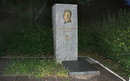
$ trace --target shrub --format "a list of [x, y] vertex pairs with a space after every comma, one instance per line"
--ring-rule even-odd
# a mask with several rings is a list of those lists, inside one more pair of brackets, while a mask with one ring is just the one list
[[52, 29], [49, 27], [41, 25], [30, 25], [26, 28], [24, 28], [10, 39], [11, 41], [9, 43], [8, 47], [8, 51], [13, 54], [17, 54], [17, 56], [21, 56], [19, 55], [26, 56], [41, 56], [52, 53], [53, 51], [53, 44], [52, 33]]
[[11, 22], [8, 20], [4, 21], [1, 21], [0, 24], [0, 56], [2, 56], [6, 55], [8, 50], [7, 50], [10, 45], [9, 46], [9, 42], [13, 41], [10, 39], [15, 36], [17, 32], [19, 32], [21, 29], [21, 27], [24, 27], [24, 24], [21, 24], [21, 20], [19, 23], [19, 21], [13, 22], [14, 21]]
[[129, 57], [130, 55], [130, 21], [129, 23], [130, 19], [130, 12], [127, 12], [123, 11], [125, 12], [120, 12], [117, 16], [117, 18], [115, 15], [111, 17], [109, 15], [108, 19], [103, 20], [105, 21], [99, 22], [98, 22], [95, 24], [94, 25], [97, 43], [97, 47], [99, 48], [95, 48], [96, 50], [97, 51], [104, 55], [105, 56], [118, 62], [119, 64], [120, 62], [121, 67], [125, 69], [126, 73], [127, 71], [129, 76], [130, 74], [130, 59], [125, 57]]
[[93, 29], [94, 28], [90, 26], [92, 26], [91, 23], [88, 22], [86, 25], [86, 22], [83, 22], [79, 24], [80, 26], [78, 29], [78, 42], [79, 40], [78, 44], [78, 48], [79, 52], [85, 52], [90, 53], [94, 52], [94, 51], [93, 47], [97, 44], [96, 43], [94, 35], [95, 36]]

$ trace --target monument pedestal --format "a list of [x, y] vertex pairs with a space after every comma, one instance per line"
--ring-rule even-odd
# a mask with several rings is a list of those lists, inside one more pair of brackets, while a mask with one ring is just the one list
[[77, 13], [77, 5], [75, 4], [55, 4], [53, 7], [52, 11], [53, 27], [53, 33], [54, 37], [53, 35], [54, 41], [54, 50], [56, 62], [62, 63], [60, 62], [64, 61], [73, 61], [78, 59], [78, 30], [77, 32], [78, 28]]
[[86, 75], [100, 75], [100, 71], [96, 69], [93, 65], [87, 62], [87, 60], [85, 60], [85, 57], [80, 57], [80, 59], [79, 57], [77, 61], [63, 61], [62, 63], [64, 67], [70, 71], [69, 74], [69, 76], [73, 76]]

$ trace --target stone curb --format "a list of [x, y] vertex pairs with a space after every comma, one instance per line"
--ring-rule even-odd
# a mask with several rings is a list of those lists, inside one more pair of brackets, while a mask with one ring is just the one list
[[87, 56], [87, 58], [88, 58], [92, 61], [94, 62], [92, 63], [97, 63], [98, 64], [108, 71], [113, 74], [119, 78], [123, 81], [127, 81], [126, 80], [111, 70], [102, 64], [98, 61], [92, 58]]

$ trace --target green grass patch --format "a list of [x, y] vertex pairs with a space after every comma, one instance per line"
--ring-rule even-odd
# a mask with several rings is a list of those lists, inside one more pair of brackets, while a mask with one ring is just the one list
[[10, 59], [9, 65], [8, 66], [5, 71], [5, 75], [28, 75], [38, 77], [53, 76], [66, 77], [69, 71], [62, 66], [61, 64], [57, 64], [54, 60], [46, 59], [41, 59], [43, 60], [39, 59]]

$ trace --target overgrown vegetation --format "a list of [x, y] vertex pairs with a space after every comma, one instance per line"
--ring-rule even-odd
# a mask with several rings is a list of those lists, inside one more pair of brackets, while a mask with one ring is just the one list
[[[0, 56], [8, 55], [15, 56], [45, 56], [48, 54], [53, 54], [53, 39], [52, 28], [50, 24], [51, 23], [51, 19], [50, 14], [51, 16], [51, 11], [50, 7], [46, 7], [47, 3], [48, 3], [47, 0], [43, 1], [41, 0], [37, 2], [37, 0], [35, 0], [30, 3], [31, 0], [24, 0], [21, 2], [15, 0], [11, 0], [11, 2], [7, 2], [10, 0], [0, 0], [2, 1], [0, 4], [1, 4], [0, 8], [8, 13], [7, 15], [12, 13], [17, 15], [11, 18], [11, 22], [9, 21], [0, 21], [0, 31], [1, 29], [0, 36]], [[114, 15], [108, 15], [108, 18], [104, 17], [103, 21], [91, 22], [86, 22], [88, 21], [80, 22], [79, 20], [79, 44], [78, 49], [79, 47], [79, 52], [91, 53], [96, 52], [101, 55], [102, 55], [119, 63], [122, 70], [123, 68], [128, 74], [129, 77], [130, 75], [130, 12], [124, 11], [120, 11], [118, 14]], [[90, 7], [91, 0], [81, 0], [83, 1], [75, 0], [55, 0], [61, 2], [68, 3], [72, 2], [73, 3], [86, 4]], [[44, 24], [34, 23], [37, 21], [41, 23], [41, 22]], [[25, 20], [24, 22], [18, 21], [16, 20]], [[6, 19], [4, 15], [3, 19]], [[26, 21], [26, 20], [30, 22], [26, 22]], [[85, 19], [84, 17], [82, 20]], [[83, 15], [86, 16], [86, 15], [87, 14]], [[44, 20], [44, 22], [41, 21]], [[45, 3], [44, 5], [42, 4]], [[96, 4], [95, 7], [97, 6]]]
[[[128, 74], [129, 77], [130, 75], [130, 31], [130, 12], [122, 11], [120, 11], [119, 14], [115, 15], [109, 15], [108, 18], [104, 18], [104, 20], [99, 22], [100, 21], [94, 22], [90, 22], [84, 23], [86, 22], [80, 22], [79, 33], [79, 52], [91, 53], [96, 52], [102, 55], [119, 63], [122, 70], [123, 68]], [[53, 54], [53, 36], [52, 32], [53, 32], [51, 27], [48, 27], [48, 25], [38, 24], [24, 25], [20, 24], [19, 25], [7, 23], [0, 23], [2, 27], [1, 28], [2, 32], [0, 32], [1, 34], [1, 38], [2, 40], [0, 42], [1, 46], [0, 48], [1, 50], [0, 55], [7, 54], [18, 56], [45, 56], [48, 54]], [[13, 31], [11, 30], [12, 28], [8, 31], [6, 31], [6, 27], [8, 29], [11, 27], [13, 27]]]
[[130, 15], [129, 17], [130, 13], [128, 12], [123, 11], [125, 12], [120, 12], [117, 17], [114, 17], [114, 16], [107, 18], [109, 19], [105, 21], [105, 20], [101, 23], [98, 24], [100, 25], [95, 25], [95, 26], [100, 29], [97, 29], [98, 34], [97, 32], [97, 39], [98, 43], [97, 41], [98, 49], [96, 49], [107, 57], [118, 62], [120, 65], [120, 67], [124, 68], [124, 69], [128, 74], [130, 77], [130, 56], [129, 58], [130, 54], [130, 21], [129, 23], [130, 19]]
[[63, 65], [57, 64], [54, 60], [46, 59], [10, 59], [9, 65], [8, 66], [5, 71], [5, 75], [26, 75], [38, 77], [52, 76], [67, 77], [67, 73], [70, 72], [62, 66]]
[[9, 45], [7, 45], [8, 51], [10, 53], [12, 53], [18, 56], [20, 55], [25, 56], [40, 56], [40, 57], [48, 54], [52, 54], [53, 52], [53, 41], [52, 32], [53, 32], [51, 28], [47, 26], [34, 24], [32, 25], [28, 25], [28, 27], [26, 28], [21, 28], [23, 29], [19, 32], [15, 34], [17, 35], [12, 36], [9, 41]]
[[[91, 50], [92, 51], [98, 52], [99, 54], [104, 56], [117, 62], [120, 64], [121, 69], [124, 69], [128, 74], [129, 77], [130, 75], [130, 21], [130, 12], [122, 11], [120, 11], [119, 14], [115, 15], [109, 15], [108, 18], [104, 18], [104, 20], [100, 22], [92, 23], [83, 31], [87, 33], [83, 33], [79, 31], [79, 32], [83, 34], [78, 36], [82, 39], [79, 39], [79, 44], [82, 43], [86, 44], [84, 46], [83, 44], [84, 48], [81, 46], [84, 50], [86, 49], [91, 49]], [[93, 48], [92, 50], [91, 48]]]

